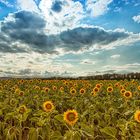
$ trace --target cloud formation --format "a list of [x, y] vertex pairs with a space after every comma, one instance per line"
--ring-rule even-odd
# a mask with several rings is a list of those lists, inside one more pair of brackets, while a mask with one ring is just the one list
[[82, 26], [68, 30], [63, 31], [57, 34], [49, 34], [45, 31], [46, 27], [46, 23], [47, 21], [43, 19], [43, 17], [39, 16], [41, 15], [34, 12], [22, 11], [13, 14], [11, 14], [3, 21], [1, 23], [0, 46], [1, 52], [30, 52], [32, 51], [40, 53], [57, 54], [67, 53], [72, 52], [83, 52], [86, 50], [94, 49], [98, 49], [98, 50], [111, 48], [122, 45], [126, 45], [137, 41], [140, 41], [140, 37], [139, 34], [135, 34], [127, 32], [123, 30], [104, 30], [103, 28], [97, 27], [83, 26], [82, 28]]
[[138, 16], [134, 16], [133, 19], [135, 22], [140, 23], [140, 15], [136, 15]]
[[104, 14], [109, 10], [108, 5], [109, 7], [109, 3], [110, 5], [113, 0], [87, 0], [87, 9], [90, 11], [91, 15], [91, 16], [96, 17], [97, 17]]

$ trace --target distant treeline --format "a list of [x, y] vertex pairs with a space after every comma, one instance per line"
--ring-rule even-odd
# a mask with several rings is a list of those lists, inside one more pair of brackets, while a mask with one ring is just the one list
[[140, 73], [131, 73], [127, 74], [107, 74], [99, 75], [87, 76], [73, 77], [51, 77], [46, 79], [61, 79], [59, 80], [66, 79], [70, 79], [73, 80], [71, 79], [75, 80], [73, 79], [77, 80], [75, 79], [84, 80], [120, 80], [129, 79], [127, 80], [134, 79], [140, 79]]
[[129, 79], [127, 80], [134, 79], [140, 79], [140, 73], [135, 73], [121, 74], [117, 74], [113, 73], [115, 74], [107, 74], [99, 75], [87, 76], [71, 77], [57, 77], [59, 76], [55, 77], [2, 77], [0, 78], [1, 80], [4, 79], [15, 79], [13, 78], [20, 79], [40, 79], [45, 80], [43, 79], [54, 80], [63, 80], [67, 79], [72, 80], [120, 80]]

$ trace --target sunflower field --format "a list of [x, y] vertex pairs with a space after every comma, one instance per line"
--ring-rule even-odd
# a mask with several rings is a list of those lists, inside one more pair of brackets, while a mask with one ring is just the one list
[[0, 140], [139, 140], [140, 138], [140, 80], [119, 80], [121, 81], [113, 80], [54, 80], [32, 79], [29, 80], [25, 79], [12, 79], [8, 80], [0, 80]]

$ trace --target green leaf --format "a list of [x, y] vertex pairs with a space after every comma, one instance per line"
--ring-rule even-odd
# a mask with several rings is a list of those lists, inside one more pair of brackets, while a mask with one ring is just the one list
[[56, 115], [54, 118], [60, 122], [64, 122], [63, 119], [63, 115], [59, 114], [60, 115]]
[[37, 131], [35, 128], [30, 128], [29, 133], [29, 140], [38, 140], [38, 136]]
[[75, 131], [74, 133], [73, 131], [72, 139], [75, 140], [81, 140], [81, 134], [79, 132]]
[[74, 140], [72, 138], [73, 132], [74, 131], [67, 131], [64, 136], [64, 140]]
[[63, 140], [63, 136], [61, 135], [60, 131], [54, 131], [50, 139], [51, 140]]
[[100, 129], [101, 132], [106, 134], [114, 138], [115, 138], [117, 131], [114, 127], [106, 127], [102, 129]]

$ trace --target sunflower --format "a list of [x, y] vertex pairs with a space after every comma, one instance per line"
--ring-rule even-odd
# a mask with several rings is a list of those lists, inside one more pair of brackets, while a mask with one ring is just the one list
[[128, 91], [125, 91], [123, 95], [124, 95], [124, 97], [128, 99], [132, 97], [132, 92]]
[[58, 89], [56, 88], [58, 87], [54, 86], [51, 88], [55, 91]]
[[64, 91], [64, 87], [61, 86], [59, 90], [61, 91], [59, 92], [63, 92]]
[[10, 100], [10, 105], [12, 106], [16, 106], [17, 104], [17, 100], [13, 98]]
[[48, 93], [50, 89], [47, 87], [43, 89], [45, 90], [44, 91], [47, 93]]
[[120, 92], [122, 94], [124, 94], [126, 90], [125, 89], [121, 89]]
[[140, 85], [137, 87], [140, 92]]
[[64, 121], [68, 124], [72, 126], [73, 125], [77, 122], [78, 118], [78, 114], [76, 110], [66, 110], [68, 111], [64, 112]]
[[4, 87], [0, 86], [0, 90], [3, 90], [3, 88]]
[[99, 93], [99, 88], [95, 87], [94, 89], [93, 87], [93, 92], [97, 93], [98, 91]]
[[134, 119], [138, 122], [140, 123], [140, 110], [137, 110], [134, 115]]
[[96, 96], [97, 94], [98, 93], [93, 91], [91, 92], [92, 96]]
[[76, 89], [72, 88], [70, 91], [70, 92], [72, 95], [76, 94]]
[[16, 90], [15, 88], [15, 93], [18, 94], [20, 93], [20, 89], [18, 87]]
[[38, 86], [33, 87], [35, 88], [35, 90], [39, 91], [40, 89], [40, 87]]
[[25, 95], [24, 94], [24, 91], [20, 91], [18, 94], [21, 96]]
[[96, 84], [96, 87], [99, 88], [102, 86], [100, 84]]
[[107, 92], [109, 92], [109, 93], [113, 92], [113, 88], [114, 87], [110, 86], [107, 88]]
[[79, 92], [81, 93], [79, 94], [84, 94], [85, 93], [85, 89], [83, 88], [81, 88]]
[[44, 111], [49, 112], [51, 112], [54, 108], [54, 106], [52, 102], [51, 101], [47, 101], [43, 103], [43, 107]]
[[20, 114], [24, 114], [27, 110], [27, 107], [24, 105], [23, 105], [19, 107], [18, 111]]

